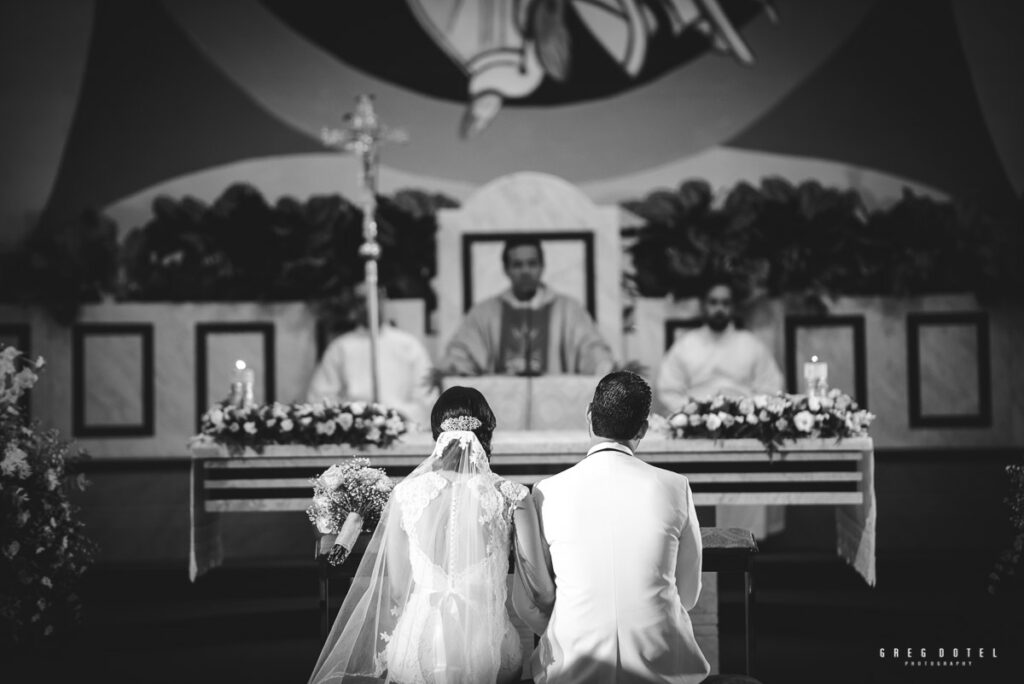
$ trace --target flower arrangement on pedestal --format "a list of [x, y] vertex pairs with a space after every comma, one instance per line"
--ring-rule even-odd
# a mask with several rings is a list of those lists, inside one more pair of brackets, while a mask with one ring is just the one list
[[372, 532], [376, 525], [393, 489], [393, 483], [382, 469], [370, 467], [369, 459], [353, 458], [343, 463], [334, 465], [319, 476], [311, 480], [314, 491], [312, 502], [307, 511], [307, 515], [321, 535], [334, 537], [332, 547], [328, 554], [328, 561], [333, 565], [339, 565], [344, 562], [352, 550], [360, 532]]
[[705, 400], [686, 398], [680, 411], [670, 415], [667, 420], [669, 435], [674, 438], [731, 439], [752, 438], [760, 440], [771, 453], [780, 448], [785, 440], [810, 437], [839, 439], [867, 435], [867, 428], [876, 416], [865, 410], [861, 410], [853, 399], [837, 389], [832, 389], [823, 397], [779, 393], [775, 395], [758, 395], [742, 398], [730, 398], [719, 395]]
[[80, 620], [81, 604], [76, 592], [80, 579], [93, 561], [94, 546], [83, 534], [83, 525], [68, 498], [69, 484], [85, 488], [84, 476], [69, 476], [67, 465], [82, 456], [54, 430], [44, 430], [28, 421], [24, 413], [23, 394], [35, 385], [45, 361], [27, 359], [14, 347], [5, 347], [0, 352], [0, 519], [0, 644], [40, 647]]
[[346, 444], [355, 447], [370, 446], [387, 447], [407, 431], [406, 422], [398, 411], [377, 403], [356, 402], [342, 403], [329, 402], [289, 404], [275, 403], [266, 405], [236, 406], [223, 402], [211, 408], [202, 416], [200, 433], [194, 440], [211, 441], [224, 445], [232, 452], [241, 454], [247, 447], [261, 454], [265, 446], [276, 444], [293, 444], [311, 446]]

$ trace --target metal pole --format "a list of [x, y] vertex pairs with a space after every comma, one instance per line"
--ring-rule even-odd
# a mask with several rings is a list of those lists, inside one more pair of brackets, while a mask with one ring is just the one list
[[365, 278], [370, 354], [372, 402], [380, 402], [379, 351], [380, 324], [379, 277], [378, 266], [381, 250], [377, 237], [377, 226], [375, 218], [379, 145], [388, 142], [405, 142], [407, 137], [404, 131], [391, 129], [379, 123], [374, 110], [372, 96], [360, 95], [357, 99], [355, 112], [345, 116], [346, 128], [340, 131], [325, 129], [321, 132], [324, 142], [358, 154], [360, 162], [360, 184], [364, 195], [362, 204], [363, 214], [363, 235], [364, 241], [359, 250], [360, 255], [365, 261]]

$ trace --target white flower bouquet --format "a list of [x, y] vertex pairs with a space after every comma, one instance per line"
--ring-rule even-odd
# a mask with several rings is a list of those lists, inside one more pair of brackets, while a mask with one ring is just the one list
[[319, 476], [311, 480], [314, 492], [307, 514], [319, 533], [326, 535], [338, 535], [328, 556], [328, 561], [333, 565], [341, 565], [351, 552], [361, 531], [372, 531], [376, 525], [393, 489], [393, 483], [382, 469], [370, 467], [369, 459], [353, 458], [345, 463], [333, 465]]
[[735, 398], [717, 396], [703, 400], [687, 398], [679, 411], [668, 417], [668, 434], [675, 438], [733, 439], [741, 438], [756, 438], [764, 443], [769, 452], [776, 451], [785, 440], [810, 437], [839, 439], [865, 435], [875, 415], [865, 410], [861, 410], [852, 398], [833, 388], [825, 397], [782, 394]]
[[377, 403], [356, 402], [344, 403], [325, 402], [317, 403], [284, 404], [276, 402], [268, 405], [240, 407], [224, 403], [215, 405], [202, 416], [200, 433], [195, 439], [211, 440], [225, 445], [234, 452], [241, 452], [248, 447], [259, 453], [269, 444], [299, 444], [307, 446], [346, 444], [354, 447], [371, 446], [387, 447], [407, 431], [406, 422], [398, 411]]

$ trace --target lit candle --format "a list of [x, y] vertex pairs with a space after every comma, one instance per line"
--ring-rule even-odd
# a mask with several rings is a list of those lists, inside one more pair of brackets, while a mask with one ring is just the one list
[[827, 381], [828, 373], [827, 364], [819, 361], [819, 357], [815, 355], [811, 357], [811, 361], [804, 364], [804, 376], [807, 389], [807, 394], [811, 396], [823, 396], [827, 391]]
[[243, 383], [243, 385], [252, 385], [254, 382], [254, 373], [253, 369], [248, 368], [244, 360], [239, 359], [235, 363], [235, 382]]
[[249, 368], [243, 360], [240, 359], [235, 362], [235, 373], [233, 385], [237, 387], [236, 402], [242, 406], [254, 404], [254, 388], [255, 374], [253, 369]]

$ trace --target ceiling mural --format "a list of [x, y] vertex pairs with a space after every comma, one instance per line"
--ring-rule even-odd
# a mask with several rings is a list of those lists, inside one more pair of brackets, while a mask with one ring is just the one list
[[[761, 11], [777, 21], [777, 13], [768, 0], [511, 0], [408, 0], [404, 6], [400, 3], [340, 3], [263, 0], [291, 26], [334, 55], [374, 75], [427, 95], [468, 103], [459, 129], [465, 138], [485, 129], [503, 106], [567, 104], [612, 96], [647, 82], [711, 50], [729, 54], [748, 66], [756, 59], [742, 36], [741, 26]], [[402, 45], [397, 57], [393, 45]]]
[[[1015, 124], [1024, 114], [1013, 84], [1024, 78], [1024, 50], [1014, 36], [1024, 25], [1024, 8], [995, 10], [967, 0], [343, 0], [86, 0], [93, 20], [65, 22], [58, 8], [39, 7], [32, 26], [13, 29], [0, 75], [25, 66], [12, 58], [31, 53], [65, 64], [46, 97], [10, 98], [4, 102], [22, 122], [17, 134], [0, 132], [13, 149], [32, 149], [32, 140], [60, 140], [60, 155], [37, 156], [8, 172], [43, 179], [48, 188], [0, 195], [8, 216], [41, 215], [47, 222], [172, 188], [197, 188], [211, 198], [239, 179], [301, 197], [344, 182], [323, 178], [324, 161], [339, 156], [321, 142], [321, 129], [338, 125], [358, 94], [373, 93], [382, 120], [409, 132], [410, 143], [386, 149], [380, 177], [425, 188], [471, 189], [505, 174], [526, 170], [555, 174], [580, 187], [598, 188], [602, 201], [618, 201], [685, 180], [681, 174], [720, 179], [727, 184], [776, 172], [798, 180], [825, 167], [854, 189], [885, 176], [897, 194], [901, 183], [999, 203], [1024, 187], [1024, 133]], [[27, 47], [46, 23], [61, 26], [44, 52]], [[88, 36], [73, 49], [60, 33], [77, 30]], [[36, 117], [33, 112], [63, 109], [68, 116]]]

